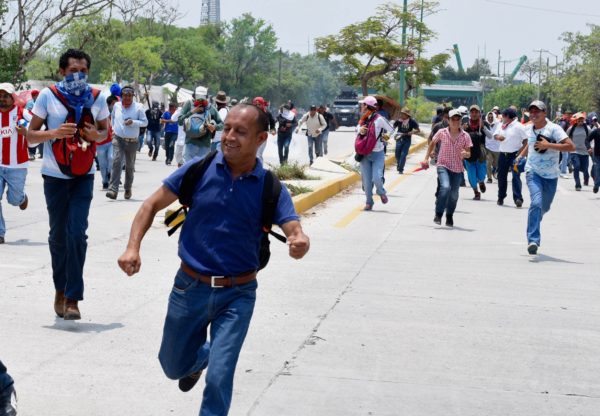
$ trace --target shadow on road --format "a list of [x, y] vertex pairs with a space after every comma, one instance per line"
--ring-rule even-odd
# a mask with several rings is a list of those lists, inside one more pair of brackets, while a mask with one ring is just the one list
[[530, 258], [530, 262], [536, 263], [541, 262], [555, 262], [559, 263], [576, 264], [582, 264], [584, 263], [570, 261], [554, 257], [549, 256], [544, 254], [539, 254], [536, 256], [534, 256]]
[[50, 326], [47, 325], [42, 327], [44, 328], [63, 331], [69, 332], [82, 333], [99, 333], [121, 328], [125, 326], [120, 323], [103, 324], [97, 323], [89, 323], [74, 321], [65, 321], [60, 318], [56, 318], [54, 325]]
[[48, 242], [47, 241], [43, 242], [30, 241], [29, 239], [22, 239], [18, 240], [4, 243], [10, 246], [47, 246]]

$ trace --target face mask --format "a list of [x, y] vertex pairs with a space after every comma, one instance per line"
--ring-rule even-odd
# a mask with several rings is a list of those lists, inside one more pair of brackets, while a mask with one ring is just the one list
[[87, 82], [88, 78], [86, 73], [81, 72], [77, 72], [65, 76], [63, 80], [63, 86], [67, 92], [75, 96], [80, 96], [85, 92], [88, 87]]

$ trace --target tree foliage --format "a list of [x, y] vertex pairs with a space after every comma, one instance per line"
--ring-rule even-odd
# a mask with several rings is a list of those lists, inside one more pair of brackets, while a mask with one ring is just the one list
[[452, 66], [446, 66], [440, 70], [439, 75], [441, 79], [448, 80], [478, 81], [479, 81], [481, 76], [484, 76], [492, 74], [488, 59], [483, 58], [479, 58], [475, 60], [472, 66], [465, 71], [459, 71], [455, 70]]
[[516, 106], [518, 109], [525, 108], [537, 97], [537, 87], [530, 84], [522, 84], [518, 85], [513, 85], [495, 90], [486, 96], [485, 99], [486, 107], [497, 106], [501, 108], [506, 108], [512, 105]]
[[[424, 50], [424, 45], [434, 38], [434, 32], [419, 20], [421, 2], [411, 2], [405, 14], [401, 5], [390, 3], [378, 7], [375, 16], [369, 17], [364, 21], [349, 25], [341, 29], [339, 34], [318, 38], [315, 43], [320, 57], [340, 60], [347, 72], [343, 76], [349, 85], [361, 85], [363, 94], [367, 95], [369, 86], [386, 79], [386, 75], [397, 72], [399, 65], [398, 61], [404, 58], [415, 57]], [[407, 71], [408, 88], [406, 94], [419, 83], [426, 82], [435, 79], [434, 70], [442, 68], [448, 58], [448, 54], [438, 54], [428, 59], [424, 58], [417, 59], [414, 66]], [[423, 5], [425, 14], [435, 13], [437, 2], [425, 1]], [[406, 46], [402, 46], [402, 29], [404, 25], [413, 36], [407, 36]]]

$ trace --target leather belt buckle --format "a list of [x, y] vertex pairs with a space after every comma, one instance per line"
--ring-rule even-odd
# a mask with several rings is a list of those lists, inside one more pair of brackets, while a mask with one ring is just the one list
[[226, 286], [222, 286], [216, 285], [215, 280], [216, 279], [223, 279], [227, 277], [225, 276], [211, 276], [210, 279], [211, 283], [210, 284], [212, 288], [223, 288]]

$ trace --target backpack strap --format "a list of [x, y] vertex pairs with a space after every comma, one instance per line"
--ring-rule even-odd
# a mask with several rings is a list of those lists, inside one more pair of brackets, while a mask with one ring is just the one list
[[58, 90], [55, 84], [49, 86], [50, 90], [53, 94], [69, 112], [73, 111], [67, 100]]
[[[190, 166], [190, 167], [183, 176], [179, 192], [179, 201], [182, 206], [165, 218], [165, 224], [168, 226], [175, 220], [182, 211], [187, 215], [188, 211], [192, 204], [193, 200], [193, 194], [196, 186], [202, 179], [205, 172], [217, 154], [216, 149], [207, 154], [204, 158]], [[183, 223], [183, 221], [173, 227], [167, 232], [170, 237]]]
[[287, 239], [281, 235], [272, 231], [272, 227], [278, 202], [282, 187], [281, 183], [270, 170], [266, 170], [263, 186], [261, 223], [262, 225], [262, 231], [266, 234], [270, 234], [280, 241], [285, 243]]

